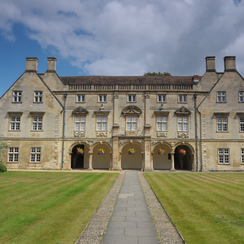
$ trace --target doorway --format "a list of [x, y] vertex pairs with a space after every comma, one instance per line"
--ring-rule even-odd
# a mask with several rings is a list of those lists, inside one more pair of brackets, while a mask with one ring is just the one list
[[83, 169], [84, 167], [84, 145], [76, 145], [72, 150], [71, 164], [71, 168], [74, 169]]
[[174, 156], [175, 168], [177, 170], [192, 170], [192, 158], [191, 151], [188, 146], [184, 145], [181, 145], [176, 147]]

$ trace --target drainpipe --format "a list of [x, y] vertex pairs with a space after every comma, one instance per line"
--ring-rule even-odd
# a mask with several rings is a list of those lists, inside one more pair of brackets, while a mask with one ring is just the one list
[[64, 99], [64, 103], [63, 118], [63, 129], [62, 144], [62, 169], [63, 171], [64, 159], [64, 147], [65, 131], [65, 119], [66, 107], [66, 103], [67, 93], [66, 93], [63, 95]]
[[197, 110], [196, 103], [197, 95], [195, 92], [194, 97], [194, 101], [195, 117], [195, 134], [196, 150], [196, 172], [198, 172], [198, 142], [197, 127]]

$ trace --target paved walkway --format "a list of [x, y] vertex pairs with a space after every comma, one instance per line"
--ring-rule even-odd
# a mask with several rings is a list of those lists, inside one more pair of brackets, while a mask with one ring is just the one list
[[157, 244], [159, 243], [152, 221], [147, 205], [145, 198], [143, 194], [140, 182], [136, 171], [128, 171], [125, 175], [124, 180], [115, 205], [114, 211], [110, 220], [106, 233], [104, 237], [103, 244]]

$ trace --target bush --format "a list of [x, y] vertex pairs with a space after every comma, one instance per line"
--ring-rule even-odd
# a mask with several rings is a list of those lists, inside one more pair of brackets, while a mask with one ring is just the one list
[[3, 165], [0, 161], [0, 172], [4, 172], [8, 170], [7, 169], [5, 165]]

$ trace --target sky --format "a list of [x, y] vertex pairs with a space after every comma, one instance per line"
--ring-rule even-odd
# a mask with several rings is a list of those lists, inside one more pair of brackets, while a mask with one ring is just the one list
[[115, 76], [142, 75], [146, 72], [169, 72], [173, 75], [180, 76], [203, 75], [206, 69], [205, 56], [216, 56], [216, 69], [219, 73], [224, 71], [223, 57], [228, 56], [236, 56], [236, 66], [240, 74], [244, 77], [244, 0], [130, 0], [22, 0], [0, 0], [0, 98], [7, 90], [21, 75], [25, 71], [26, 57], [38, 57], [38, 73], [44, 73], [47, 68], [47, 57], [57, 57], [57, 72], [59, 76], [104, 75]]

